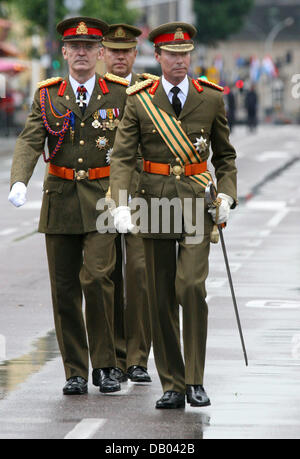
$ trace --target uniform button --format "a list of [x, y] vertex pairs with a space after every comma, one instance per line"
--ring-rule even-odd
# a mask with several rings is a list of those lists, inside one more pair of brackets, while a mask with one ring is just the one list
[[142, 194], [145, 194], [145, 190], [143, 188], [141, 191]]
[[83, 122], [81, 122], [81, 127], [85, 127], [85, 123]]
[[78, 163], [83, 163], [84, 159], [83, 161], [83, 158], [79, 158], [78, 161]]
[[176, 177], [176, 180], [180, 181], [181, 179], [181, 178], [178, 174]]
[[178, 119], [178, 124], [181, 125], [183, 123], [179, 120]]
[[85, 141], [84, 140], [80, 140], [80, 144], [82, 147], [85, 143]]
[[178, 156], [176, 159], [176, 162], [180, 163], [178, 162], [180, 162], [180, 158]]
[[157, 132], [154, 128], [152, 131], [152, 133], [156, 133]]
[[202, 135], [204, 133], [204, 129], [202, 127], [201, 131]]
[[60, 126], [60, 123], [58, 122], [57, 121], [56, 126]]
[[47, 194], [49, 194], [49, 190], [48, 189], [44, 192]]

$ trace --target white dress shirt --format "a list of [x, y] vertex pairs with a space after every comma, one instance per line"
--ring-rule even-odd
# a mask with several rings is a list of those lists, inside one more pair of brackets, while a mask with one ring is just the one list
[[[187, 75], [184, 80], [178, 85], [176, 86], [181, 90], [178, 94], [178, 98], [180, 99], [182, 107], [183, 108], [187, 98], [189, 90], [189, 81]], [[169, 99], [171, 104], [172, 104], [173, 95], [175, 95], [171, 91], [174, 86], [173, 84], [166, 80], [164, 76], [162, 76], [162, 84], [165, 91]]]
[[124, 78], [127, 79], [131, 85], [132, 77], [132, 73], [129, 74], [129, 75]]
[[95, 75], [90, 79], [84, 83], [83, 84], [79, 83], [70, 75], [69, 76], [70, 83], [74, 92], [76, 100], [77, 100], [78, 93], [77, 92], [78, 87], [83, 85], [86, 89], [87, 90], [86, 97], [86, 106], [88, 106], [89, 102], [95, 86], [96, 79], [96, 75]]

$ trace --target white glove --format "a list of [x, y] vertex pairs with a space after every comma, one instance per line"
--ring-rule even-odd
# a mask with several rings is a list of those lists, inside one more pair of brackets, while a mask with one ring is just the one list
[[216, 217], [217, 209], [214, 207], [209, 208], [208, 212], [211, 214], [213, 219], [215, 223], [219, 224], [227, 222], [229, 217], [230, 209], [234, 201], [233, 198], [225, 194], [221, 193], [219, 193], [217, 197], [221, 199], [221, 203], [219, 207], [219, 214], [217, 223], [216, 221]]
[[114, 225], [118, 232], [121, 233], [127, 233], [131, 231], [134, 227], [134, 226], [131, 221], [131, 215], [130, 208], [125, 206], [120, 206], [111, 211], [111, 213], [114, 218]]
[[14, 206], [19, 207], [23, 206], [26, 202], [26, 197], [27, 189], [26, 185], [22, 182], [16, 182], [12, 187], [12, 188], [8, 197], [8, 199]]

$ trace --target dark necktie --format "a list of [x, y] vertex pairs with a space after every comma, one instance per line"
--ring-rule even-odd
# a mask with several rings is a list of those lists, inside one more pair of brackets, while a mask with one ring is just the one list
[[82, 85], [80, 86], [79, 86], [77, 90], [78, 98], [77, 103], [78, 103], [81, 110], [82, 114], [84, 114], [86, 107], [86, 95], [87, 91], [85, 87]]
[[177, 87], [173, 87], [171, 90], [171, 91], [173, 94], [172, 105], [173, 107], [177, 117], [179, 117], [182, 107], [181, 102], [178, 96], [178, 94], [180, 91], [181, 90]]

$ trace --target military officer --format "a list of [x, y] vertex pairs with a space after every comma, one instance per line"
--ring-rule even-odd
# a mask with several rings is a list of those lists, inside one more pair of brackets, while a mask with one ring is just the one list
[[[58, 24], [57, 31], [62, 35], [63, 45], [62, 52], [70, 71], [66, 78], [54, 78], [40, 83], [25, 128], [17, 140], [11, 172], [11, 189], [9, 200], [18, 207], [26, 202], [26, 188], [39, 157], [43, 153], [46, 139], [48, 143], [49, 154], [43, 156], [49, 167], [44, 186], [44, 193], [38, 230], [45, 234], [57, 338], [62, 356], [67, 381], [62, 392], [67, 395], [87, 393], [89, 357], [93, 368], [93, 382], [103, 393], [120, 391], [120, 384], [110, 372], [116, 365], [113, 324], [114, 285], [111, 277], [115, 264], [115, 242], [116, 232], [101, 234], [97, 231], [96, 221], [99, 215], [96, 206], [99, 199], [104, 199], [108, 189], [110, 168], [108, 158], [112, 148], [116, 129], [124, 109], [126, 98], [124, 89], [128, 84], [127, 80], [108, 74], [101, 78], [96, 72], [96, 65], [100, 57], [101, 40], [110, 27], [104, 22], [95, 18], [78, 17], [68, 19]], [[82, 292], [85, 297], [85, 322], [82, 311]]]
[[[129, 95], [124, 116], [117, 132], [111, 164], [111, 175], [110, 179], [112, 198], [117, 205], [112, 211], [115, 225], [119, 231], [127, 232], [132, 226], [130, 208], [119, 197], [120, 190], [129, 190], [131, 174], [135, 164], [135, 154], [139, 143], [144, 161], [144, 170], [140, 177], [137, 196], [144, 199], [148, 205], [148, 226], [139, 229], [145, 246], [146, 272], [152, 324], [152, 335], [155, 360], [164, 394], [156, 403], [156, 409], [185, 407], [185, 395], [192, 406], [208, 406], [211, 402], [203, 386], [206, 347], [208, 307], [206, 301], [205, 281], [208, 274], [210, 235], [213, 225], [212, 217], [220, 223], [227, 221], [230, 209], [236, 206], [236, 180], [235, 151], [229, 140], [229, 131], [225, 114], [221, 87], [202, 79], [192, 79], [187, 76], [196, 29], [190, 24], [177, 22], [162, 25], [151, 32], [149, 36], [155, 47], [155, 57], [162, 70], [162, 76], [157, 82], [149, 78], [126, 90]], [[221, 201], [218, 215], [214, 210], [210, 216], [204, 203], [205, 187], [212, 179], [206, 165], [210, 154], [210, 145], [212, 150], [212, 161], [217, 181], [218, 195]], [[166, 230], [162, 221], [168, 209], [157, 201], [170, 203], [176, 197], [181, 205], [177, 211], [170, 212], [170, 225]], [[181, 355], [179, 321], [179, 304], [183, 312], [183, 329], [184, 361]], [[189, 212], [185, 213], [187, 200], [192, 203]], [[189, 225], [189, 220], [198, 224]]]
[[[115, 339], [117, 362], [117, 367], [114, 372], [120, 382], [126, 381], [128, 377], [134, 382], [152, 382], [147, 370], [148, 359], [151, 343], [150, 320], [146, 289], [144, 251], [142, 240], [130, 234], [118, 235], [116, 242], [116, 251], [117, 255], [116, 268], [113, 274], [115, 285]], [[137, 82], [139, 78], [137, 74], [132, 71], [137, 53], [137, 37], [142, 33], [138, 28], [125, 24], [113, 24], [104, 36], [102, 54], [108, 72], [127, 79], [131, 85]], [[140, 158], [135, 171], [134, 171], [130, 187], [131, 195], [135, 193], [142, 166]], [[126, 296], [124, 305], [122, 265], [126, 263], [125, 279], [126, 285]]]

